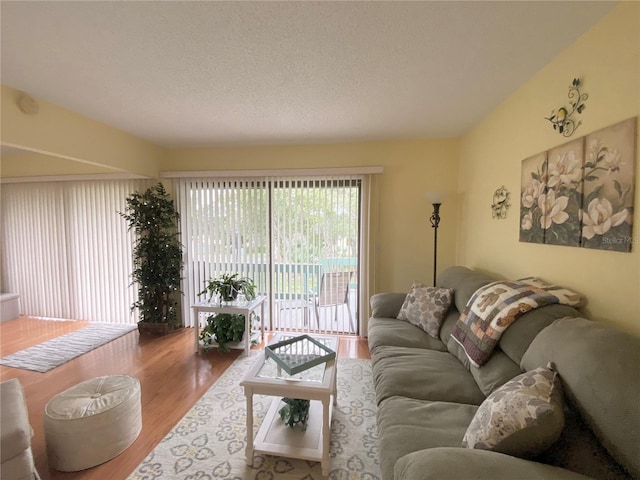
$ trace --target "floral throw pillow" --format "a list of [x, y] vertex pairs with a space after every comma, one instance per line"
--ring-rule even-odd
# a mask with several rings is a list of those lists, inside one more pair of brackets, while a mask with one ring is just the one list
[[463, 438], [463, 447], [490, 450], [521, 457], [531, 457], [541, 453], [552, 445], [559, 438], [564, 426], [564, 415], [561, 382], [551, 363], [545, 367], [541, 367], [517, 376], [490, 394], [476, 412]]
[[439, 338], [439, 333], [444, 317], [450, 306], [453, 294], [453, 290], [444, 288], [430, 287], [418, 282], [414, 282], [401, 308], [397, 318], [401, 320], [405, 320], [421, 328], [432, 337]]

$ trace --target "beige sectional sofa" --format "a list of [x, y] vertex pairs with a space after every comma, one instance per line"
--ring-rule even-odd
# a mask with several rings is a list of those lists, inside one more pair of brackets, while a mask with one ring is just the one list
[[[412, 323], [396, 319], [406, 297], [405, 293], [380, 293], [371, 298], [372, 316], [370, 320], [368, 337], [376, 395], [380, 461], [383, 480], [472, 479], [609, 479], [640, 478], [640, 339], [617, 330], [583, 318], [578, 310], [564, 305], [547, 305], [524, 314], [504, 332], [496, 349], [486, 364], [478, 368], [470, 364], [464, 351], [451, 337], [451, 332], [466, 304], [477, 289], [495, 280], [481, 273], [462, 267], [450, 267], [438, 277], [438, 286], [454, 290], [452, 305], [445, 317], [437, 340]], [[552, 361], [563, 385], [564, 422], [559, 439], [533, 458], [521, 458], [489, 450], [464, 448], [462, 440], [476, 412], [487, 396], [510, 380], [526, 371], [545, 366]]]

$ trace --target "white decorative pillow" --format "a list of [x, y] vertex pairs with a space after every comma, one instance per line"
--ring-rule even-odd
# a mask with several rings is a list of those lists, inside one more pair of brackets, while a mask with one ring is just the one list
[[421, 328], [432, 337], [439, 338], [439, 332], [446, 313], [450, 306], [453, 295], [453, 290], [449, 289], [434, 287], [430, 287], [422, 283], [414, 282], [401, 308], [397, 318], [401, 320], [405, 320]]
[[551, 363], [545, 367], [541, 367], [517, 376], [490, 394], [480, 406], [470, 424], [463, 438], [463, 447], [490, 450], [521, 457], [531, 457], [541, 453], [552, 445], [559, 438], [564, 426], [564, 415], [561, 382]]

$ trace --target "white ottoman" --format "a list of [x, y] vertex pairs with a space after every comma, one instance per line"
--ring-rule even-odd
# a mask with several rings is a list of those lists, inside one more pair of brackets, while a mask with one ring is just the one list
[[96, 378], [82, 382], [54, 396], [45, 406], [44, 429], [49, 465], [58, 471], [76, 471], [86, 469], [103, 463], [115, 457], [131, 445], [138, 436], [142, 428], [140, 383], [137, 378], [126, 375], [111, 375]]

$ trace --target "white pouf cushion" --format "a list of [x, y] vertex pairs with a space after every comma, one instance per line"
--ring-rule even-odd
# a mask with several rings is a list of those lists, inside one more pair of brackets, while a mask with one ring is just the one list
[[49, 464], [52, 468], [62, 471], [76, 471], [86, 469], [108, 461], [128, 448], [138, 436], [142, 428], [140, 383], [137, 378], [126, 375], [110, 375], [87, 380], [68, 389], [53, 397], [45, 406], [44, 428]]

